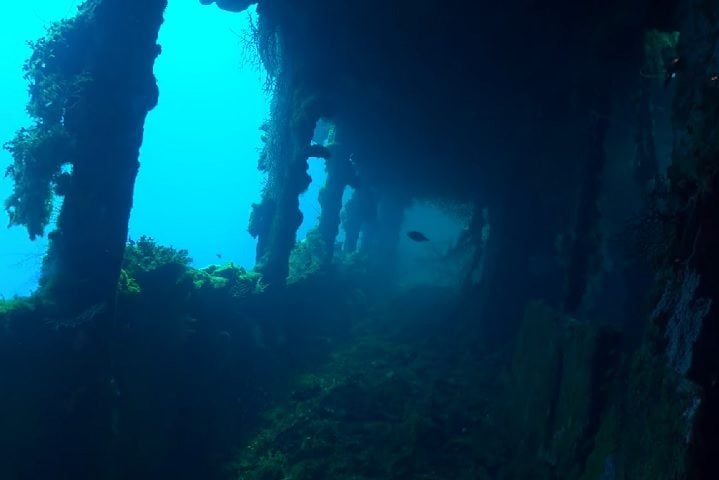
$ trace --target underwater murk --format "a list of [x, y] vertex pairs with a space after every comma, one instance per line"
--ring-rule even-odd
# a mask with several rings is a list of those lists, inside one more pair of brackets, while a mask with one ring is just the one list
[[27, 0], [3, 5], [0, 58], [3, 217], [9, 228], [0, 232], [0, 480], [338, 480], [694, 480], [719, 478], [719, 249], [719, 3], [705, 0], [412, 0]]

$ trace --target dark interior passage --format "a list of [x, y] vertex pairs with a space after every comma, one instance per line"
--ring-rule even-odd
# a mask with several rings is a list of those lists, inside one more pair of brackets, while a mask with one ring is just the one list
[[[9, 478], [196, 478], [278, 480], [401, 479], [705, 479], [717, 477], [717, 313], [717, 224], [719, 77], [719, 5], [701, 0], [562, 1], [447, 1], [201, 0], [201, 4], [239, 15], [256, 2], [257, 15], [243, 42], [265, 67], [271, 100], [268, 118], [259, 126], [261, 191], [250, 207], [248, 232], [256, 241], [254, 270], [221, 258], [204, 269], [191, 265], [191, 252], [143, 236], [128, 242], [128, 222], [145, 118], [160, 96], [152, 69], [160, 48], [156, 42], [167, 1], [88, 0], [73, 19], [56, 24], [34, 47], [26, 72], [32, 90], [28, 109], [36, 121], [7, 144], [14, 160], [8, 171], [16, 187], [6, 205], [13, 224], [40, 236], [48, 224], [48, 199], [57, 194], [64, 200], [43, 265], [41, 288], [30, 297], [0, 302], [0, 366], [0, 413], [7, 428], [0, 435], [0, 475]], [[228, 190], [211, 201], [226, 202], [237, 194]], [[309, 196], [318, 200], [311, 213], [301, 202]]]

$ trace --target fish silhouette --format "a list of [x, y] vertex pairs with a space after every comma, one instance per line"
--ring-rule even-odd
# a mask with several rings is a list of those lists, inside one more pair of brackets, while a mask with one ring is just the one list
[[422, 232], [416, 231], [408, 231], [407, 234], [408, 238], [416, 242], [425, 242], [429, 241], [429, 238], [425, 236]]

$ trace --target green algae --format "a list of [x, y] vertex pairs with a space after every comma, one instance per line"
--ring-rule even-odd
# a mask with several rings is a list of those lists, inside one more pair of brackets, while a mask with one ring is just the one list
[[680, 36], [680, 32], [665, 32], [652, 29], [644, 33], [644, 64], [642, 74], [646, 77], [664, 80], [668, 74], [668, 70], [671, 66], [671, 62], [677, 58], [677, 47]]
[[129, 240], [125, 250], [123, 261], [123, 268], [128, 271], [131, 275], [141, 272], [146, 272], [157, 269], [165, 265], [174, 264], [185, 266], [189, 265], [192, 261], [187, 250], [182, 249], [178, 250], [173, 247], [168, 247], [157, 244], [152, 238], [146, 236], [142, 236], [137, 240]]
[[607, 477], [607, 470], [614, 472], [615, 479], [650, 479], [669, 480], [688, 477], [693, 418], [701, 402], [701, 392], [699, 388], [687, 380], [679, 377], [667, 368], [665, 359], [643, 346], [631, 359], [625, 372], [619, 376], [612, 405], [604, 416], [594, 441], [595, 446], [587, 461], [586, 469], [580, 480], [601, 480]]
[[391, 326], [383, 322], [389, 318], [362, 319], [355, 326], [352, 341], [335, 349], [328, 362], [296, 378], [289, 394], [265, 414], [264, 424], [238, 453], [227, 469], [238, 479], [257, 479], [274, 478], [291, 480], [343, 478], [362, 479], [439, 478], [491, 478], [489, 472], [500, 470], [507, 457], [507, 447], [494, 422], [491, 392], [496, 390], [496, 379], [488, 366], [496, 364], [496, 358], [461, 353], [461, 361], [454, 356], [459, 353], [446, 348], [452, 336], [440, 335], [440, 339], [418, 348], [417, 328], [437, 329], [434, 319], [414, 324], [410, 319]]
[[34, 298], [18, 297], [8, 300], [4, 299], [0, 300], [0, 319], [9, 319], [7, 318], [30, 315], [37, 310], [37, 303]]
[[4, 173], [14, 181], [14, 190], [4, 203], [10, 218], [10, 225], [22, 225], [26, 227], [31, 239], [43, 235], [52, 213], [52, 194], [64, 195], [69, 175], [62, 172], [62, 167], [73, 163], [75, 152], [75, 138], [65, 124], [65, 116], [69, 110], [76, 108], [82, 99], [82, 93], [91, 83], [91, 78], [73, 56], [73, 50], [79, 42], [84, 42], [88, 23], [91, 19], [91, 13], [87, 11], [71, 19], [59, 21], [51, 25], [42, 39], [28, 43], [33, 52], [23, 66], [24, 77], [29, 81], [27, 113], [36, 121], [32, 127], [19, 129], [14, 138], [5, 144], [4, 148], [12, 154], [14, 161]]
[[319, 232], [316, 229], [311, 231], [307, 234], [306, 238], [296, 243], [291, 253], [289, 261], [289, 268], [288, 283], [294, 283], [300, 281], [304, 278], [323, 272], [327, 268], [327, 264], [323, 260], [327, 247], [324, 240]]
[[506, 393], [504, 414], [511, 437], [518, 442], [513, 463], [517, 468], [517, 478], [578, 478], [582, 473], [585, 459], [592, 447], [600, 416], [608, 407], [607, 389], [615, 373], [617, 349], [617, 338], [612, 332], [566, 317], [556, 310], [541, 302], [536, 302], [528, 306], [515, 349], [512, 365], [510, 386]]

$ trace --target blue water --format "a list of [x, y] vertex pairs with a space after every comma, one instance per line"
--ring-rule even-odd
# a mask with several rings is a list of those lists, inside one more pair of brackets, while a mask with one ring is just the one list
[[[174, 1], [169, 3], [159, 40], [163, 50], [154, 67], [160, 89], [159, 106], [148, 115], [140, 158], [141, 165], [130, 225], [130, 236], [150, 235], [163, 244], [188, 249], [197, 267], [230, 260], [249, 269], [254, 265], [255, 242], [246, 231], [251, 204], [259, 199], [263, 176], [255, 169], [261, 145], [259, 126], [267, 118], [269, 95], [264, 90], [264, 73], [246, 61], [241, 39], [249, 24], [248, 13], [233, 14], [211, 7], [204, 7], [195, 1]], [[3, 97], [0, 107], [0, 143], [9, 140], [17, 128], [32, 123], [24, 111], [27, 96], [21, 66], [30, 53], [25, 41], [40, 37], [50, 22], [73, 14], [80, 0], [25, 0], [4, 5], [0, 25], [0, 87]], [[0, 295], [6, 297], [30, 293], [36, 286], [41, 261], [46, 244], [44, 238], [30, 243], [23, 228], [4, 229], [8, 221], [6, 212], [2, 209], [0, 218]], [[324, 169], [321, 161], [313, 161], [310, 168], [313, 184], [300, 202], [306, 220], [298, 234], [301, 239], [315, 223], [318, 210], [317, 193], [324, 180]], [[0, 198], [7, 198], [13, 186], [6, 178], [0, 181]], [[0, 168], [3, 172], [12, 159], [4, 149], [0, 154]]]

